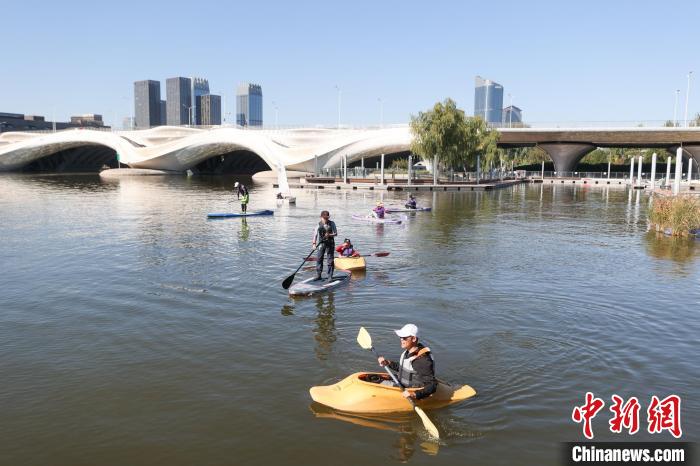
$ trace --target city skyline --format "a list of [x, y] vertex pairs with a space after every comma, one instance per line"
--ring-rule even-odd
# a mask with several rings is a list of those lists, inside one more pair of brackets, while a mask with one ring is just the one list
[[[266, 25], [262, 34], [255, 25], [235, 21], [235, 5], [201, 5], [218, 13], [206, 26], [191, 22], [184, 10], [162, 2], [136, 3], [128, 0], [102, 15], [76, 2], [66, 5], [46, 4], [39, 15], [30, 6], [15, 2], [3, 10], [10, 36], [21, 35], [31, 17], [33, 34], [4, 52], [5, 86], [0, 86], [1, 111], [41, 115], [64, 122], [72, 115], [92, 112], [104, 115], [105, 123], [118, 127], [124, 117], [133, 115], [133, 81], [146, 78], [163, 81], [172, 76], [205, 76], [211, 84], [211, 93], [221, 95], [227, 123], [233, 122], [236, 83], [249, 80], [265, 86], [264, 114], [273, 115], [275, 101], [280, 125], [335, 124], [338, 112], [336, 84], [342, 91], [341, 118], [342, 124], [378, 124], [381, 113], [386, 124], [407, 122], [410, 115], [429, 108], [437, 101], [450, 97], [469, 114], [473, 109], [473, 75], [489, 76], [506, 83], [513, 96], [512, 104], [527, 110], [527, 122], [664, 120], [673, 118], [676, 90], [680, 90], [677, 108], [678, 120], [684, 119], [687, 72], [700, 69], [700, 59], [692, 52], [694, 19], [700, 12], [699, 5], [670, 3], [651, 5], [626, 2], [568, 5], [546, 1], [530, 6], [504, 1], [499, 9], [500, 27], [517, 31], [545, 16], [551, 21], [545, 28], [529, 28], [523, 41], [508, 35], [487, 41], [489, 25], [473, 23], [467, 31], [461, 26], [481, 10], [473, 4], [455, 4], [433, 9], [408, 1], [399, 11], [392, 5], [374, 5], [372, 18], [350, 10], [340, 17], [313, 1], [301, 7], [264, 1], [256, 6]], [[75, 47], [65, 28], [82, 28], [101, 40]], [[692, 78], [688, 106], [689, 117], [700, 111], [700, 84]], [[637, 25], [662, 21], [674, 26], [666, 34], [654, 35]], [[595, 34], [567, 26], [570, 17], [594, 25]], [[335, 33], [336, 29], [360, 28], [367, 33], [351, 40]], [[258, 37], [255, 48], [241, 47], [230, 35]], [[168, 41], [152, 40], [172, 28], [189, 31]], [[208, 36], [207, 53], [201, 54], [201, 45], [188, 38]], [[135, 32], [125, 37], [119, 24], [133, 24]], [[49, 54], [44, 44], [54, 45]], [[160, 16], [168, 21], [151, 21]]]

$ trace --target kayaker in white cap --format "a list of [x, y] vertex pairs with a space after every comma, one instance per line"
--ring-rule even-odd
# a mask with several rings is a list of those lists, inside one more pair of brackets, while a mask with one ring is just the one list
[[437, 390], [438, 383], [435, 377], [434, 362], [429, 348], [418, 342], [418, 327], [413, 324], [406, 324], [400, 329], [394, 331], [400, 339], [401, 347], [403, 351], [398, 362], [388, 360], [381, 356], [377, 359], [380, 365], [387, 366], [395, 372], [400, 382], [406, 387], [421, 387], [423, 388], [412, 393], [404, 389], [403, 397], [419, 400], [429, 396]]

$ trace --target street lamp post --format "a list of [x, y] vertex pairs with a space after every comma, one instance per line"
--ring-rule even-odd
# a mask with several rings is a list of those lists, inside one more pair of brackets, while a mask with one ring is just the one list
[[677, 111], [678, 99], [680, 91], [680, 89], [677, 89], [675, 92], [674, 112], [673, 121], [673, 126], [676, 127], [677, 125]]
[[512, 126], [512, 115], [513, 111], [512, 100], [512, 94], [508, 93], [510, 101], [509, 106], [509, 128], [513, 127]]
[[182, 104], [180, 105], [188, 110], [188, 116], [189, 126], [192, 126], [192, 110], [193, 106], [187, 106], [184, 104]]
[[688, 127], [688, 105], [690, 86], [691, 74], [692, 76], [692, 71], [689, 71], [688, 75], [687, 76], [687, 88], [685, 102], [685, 127]]
[[338, 93], [338, 117], [337, 128], [340, 129], [341, 113], [341, 90], [340, 88], [337, 84], [335, 87]]

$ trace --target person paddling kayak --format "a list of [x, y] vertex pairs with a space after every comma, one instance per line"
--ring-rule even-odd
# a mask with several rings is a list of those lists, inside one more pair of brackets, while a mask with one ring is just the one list
[[[434, 362], [429, 348], [418, 342], [418, 327], [413, 324], [406, 324], [400, 329], [394, 331], [399, 338], [403, 351], [398, 362], [386, 360], [382, 355], [378, 359], [380, 366], [387, 366], [395, 372], [400, 382], [406, 387], [423, 387], [415, 392], [404, 390], [403, 397], [419, 400], [430, 396], [437, 390], [438, 384], [434, 370]], [[393, 385], [393, 381], [385, 381], [384, 383]]]
[[356, 250], [349, 239], [345, 238], [342, 244], [334, 250], [342, 257], [359, 257], [360, 255], [359, 251]]
[[409, 194], [409, 197], [407, 201], [406, 202], [405, 207], [409, 209], [416, 209], [417, 207], [417, 202], [415, 197], [411, 194]]
[[321, 218], [314, 232], [312, 243], [312, 248], [316, 249], [317, 243], [319, 246], [317, 254], [316, 274], [316, 280], [321, 280], [323, 267], [324, 255], [326, 256], [328, 263], [328, 282], [332, 281], [334, 268], [334, 253], [335, 243], [334, 239], [337, 235], [337, 231], [335, 223], [329, 219], [330, 215], [328, 210], [321, 211]]
[[372, 215], [377, 218], [382, 219], [386, 218], [385, 217], [385, 209], [383, 204], [381, 201], [377, 201], [377, 205], [372, 211]]

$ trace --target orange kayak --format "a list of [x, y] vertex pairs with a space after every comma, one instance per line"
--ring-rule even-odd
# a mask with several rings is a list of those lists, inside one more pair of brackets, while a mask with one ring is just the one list
[[[310, 389], [310, 394], [313, 400], [326, 406], [342, 411], [354, 413], [383, 413], [413, 411], [412, 405], [403, 397], [401, 388], [376, 383], [369, 380], [389, 380], [389, 376], [384, 373], [359, 372], [350, 375], [336, 384], [325, 386], [315, 386]], [[434, 394], [427, 398], [417, 401], [417, 405], [425, 409], [439, 408], [476, 396], [476, 391], [469, 385], [455, 386], [439, 381], [438, 388]], [[419, 389], [408, 389], [414, 391]]]
[[336, 269], [343, 270], [354, 271], [366, 269], [366, 263], [365, 258], [360, 256], [361, 257], [336, 257], [334, 260], [334, 265]]

